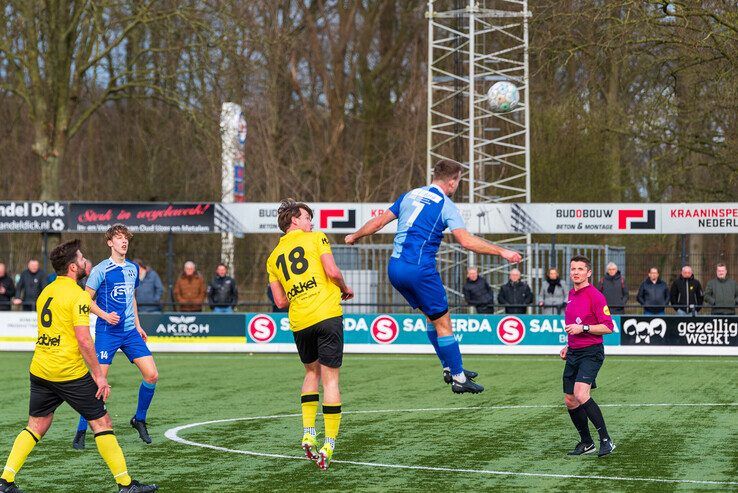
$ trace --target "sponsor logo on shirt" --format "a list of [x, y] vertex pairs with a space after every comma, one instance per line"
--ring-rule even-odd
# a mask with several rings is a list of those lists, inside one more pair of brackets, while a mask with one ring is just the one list
[[116, 283], [110, 293], [110, 298], [119, 303], [125, 303], [128, 296], [132, 296], [135, 290], [134, 285], [126, 283]]
[[317, 282], [314, 275], [310, 280], [293, 285], [293, 286], [286, 294], [289, 300], [291, 300], [295, 297], [307, 291], [317, 287]]
[[42, 335], [38, 337], [36, 345], [50, 347], [56, 347], [60, 346], [61, 334], [56, 337], [51, 337], [46, 334], [42, 334]]

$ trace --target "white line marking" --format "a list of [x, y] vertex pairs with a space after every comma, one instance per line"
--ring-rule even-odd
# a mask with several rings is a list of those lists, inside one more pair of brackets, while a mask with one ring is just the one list
[[[439, 472], [480, 474], [485, 475], [534, 477], [562, 479], [585, 479], [676, 484], [738, 485], [738, 481], [724, 481], [609, 476], [542, 473], [453, 468], [366, 462], [343, 460], [335, 460], [331, 462], [368, 467], [417, 470]], [[177, 443], [220, 451], [258, 457], [294, 460], [308, 460], [305, 456], [266, 453], [234, 449], [195, 442], [179, 437], [178, 433], [183, 430], [213, 424], [242, 421], [268, 420], [300, 417], [301, 413], [223, 419], [182, 425], [165, 431], [165, 437]], [[410, 412], [442, 412], [472, 410], [538, 409], [558, 408], [562, 405], [507, 405], [443, 408], [395, 409], [346, 411], [342, 414], [364, 414]], [[738, 407], [738, 402], [730, 403], [645, 403], [623, 404], [600, 404], [600, 407]]]

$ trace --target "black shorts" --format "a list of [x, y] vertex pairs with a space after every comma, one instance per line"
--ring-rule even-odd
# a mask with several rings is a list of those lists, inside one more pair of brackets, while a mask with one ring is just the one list
[[569, 348], [567, 351], [566, 362], [563, 374], [563, 390], [565, 394], [573, 394], [575, 382], [583, 382], [591, 385], [591, 388], [597, 388], [595, 379], [605, 359], [604, 348], [602, 344], [598, 344], [579, 349], [575, 349]]
[[54, 382], [43, 379], [31, 374], [30, 379], [30, 392], [29, 415], [33, 417], [40, 417], [47, 416], [55, 411], [63, 402], [67, 402], [75, 411], [89, 421], [99, 419], [107, 414], [104, 402], [95, 397], [98, 387], [88, 372], [84, 377], [73, 380], [61, 382]]
[[343, 322], [342, 315], [324, 320], [314, 325], [299, 331], [293, 332], [294, 339], [297, 347], [300, 358], [303, 364], [309, 364], [318, 361], [323, 365], [333, 368], [338, 368], [342, 366], [343, 350]]

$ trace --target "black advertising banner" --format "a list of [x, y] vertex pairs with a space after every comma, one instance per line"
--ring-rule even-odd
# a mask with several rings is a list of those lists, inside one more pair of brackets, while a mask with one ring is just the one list
[[241, 337], [245, 340], [246, 315], [240, 313], [232, 314], [221, 314], [190, 312], [170, 313], [140, 313], [139, 315], [142, 326], [149, 336], [166, 337], [181, 339], [187, 339], [207, 337]]
[[665, 346], [738, 346], [738, 317], [734, 316], [660, 317], [632, 317], [622, 316], [621, 345], [640, 346], [652, 345]]
[[60, 232], [66, 229], [68, 202], [20, 201], [0, 202], [0, 232]]
[[70, 204], [69, 221], [68, 230], [76, 232], [105, 232], [113, 223], [124, 223], [132, 232], [147, 233], [209, 233], [214, 232], [214, 212], [215, 208], [213, 203], [121, 203], [77, 202]]

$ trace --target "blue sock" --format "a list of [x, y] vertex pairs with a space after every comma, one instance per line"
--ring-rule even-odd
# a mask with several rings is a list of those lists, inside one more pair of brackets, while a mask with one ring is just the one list
[[428, 322], [427, 332], [426, 330], [427, 336], [435, 351], [440, 361], [443, 368], [447, 367], [446, 366], [445, 362], [441, 355], [438, 342], [438, 338], [436, 329]]
[[459, 345], [453, 335], [440, 337], [437, 340], [439, 348], [438, 349], [440, 358], [447, 363], [452, 375], [457, 375], [462, 373], [463, 371], [462, 357], [460, 352]]
[[151, 384], [145, 381], [142, 381], [139, 391], [138, 404], [135, 416], [136, 421], [146, 421], [147, 412], [154, 395], [156, 384]]
[[77, 431], [86, 431], [88, 427], [88, 423], [86, 419], [83, 417], [81, 415], [79, 419]]

